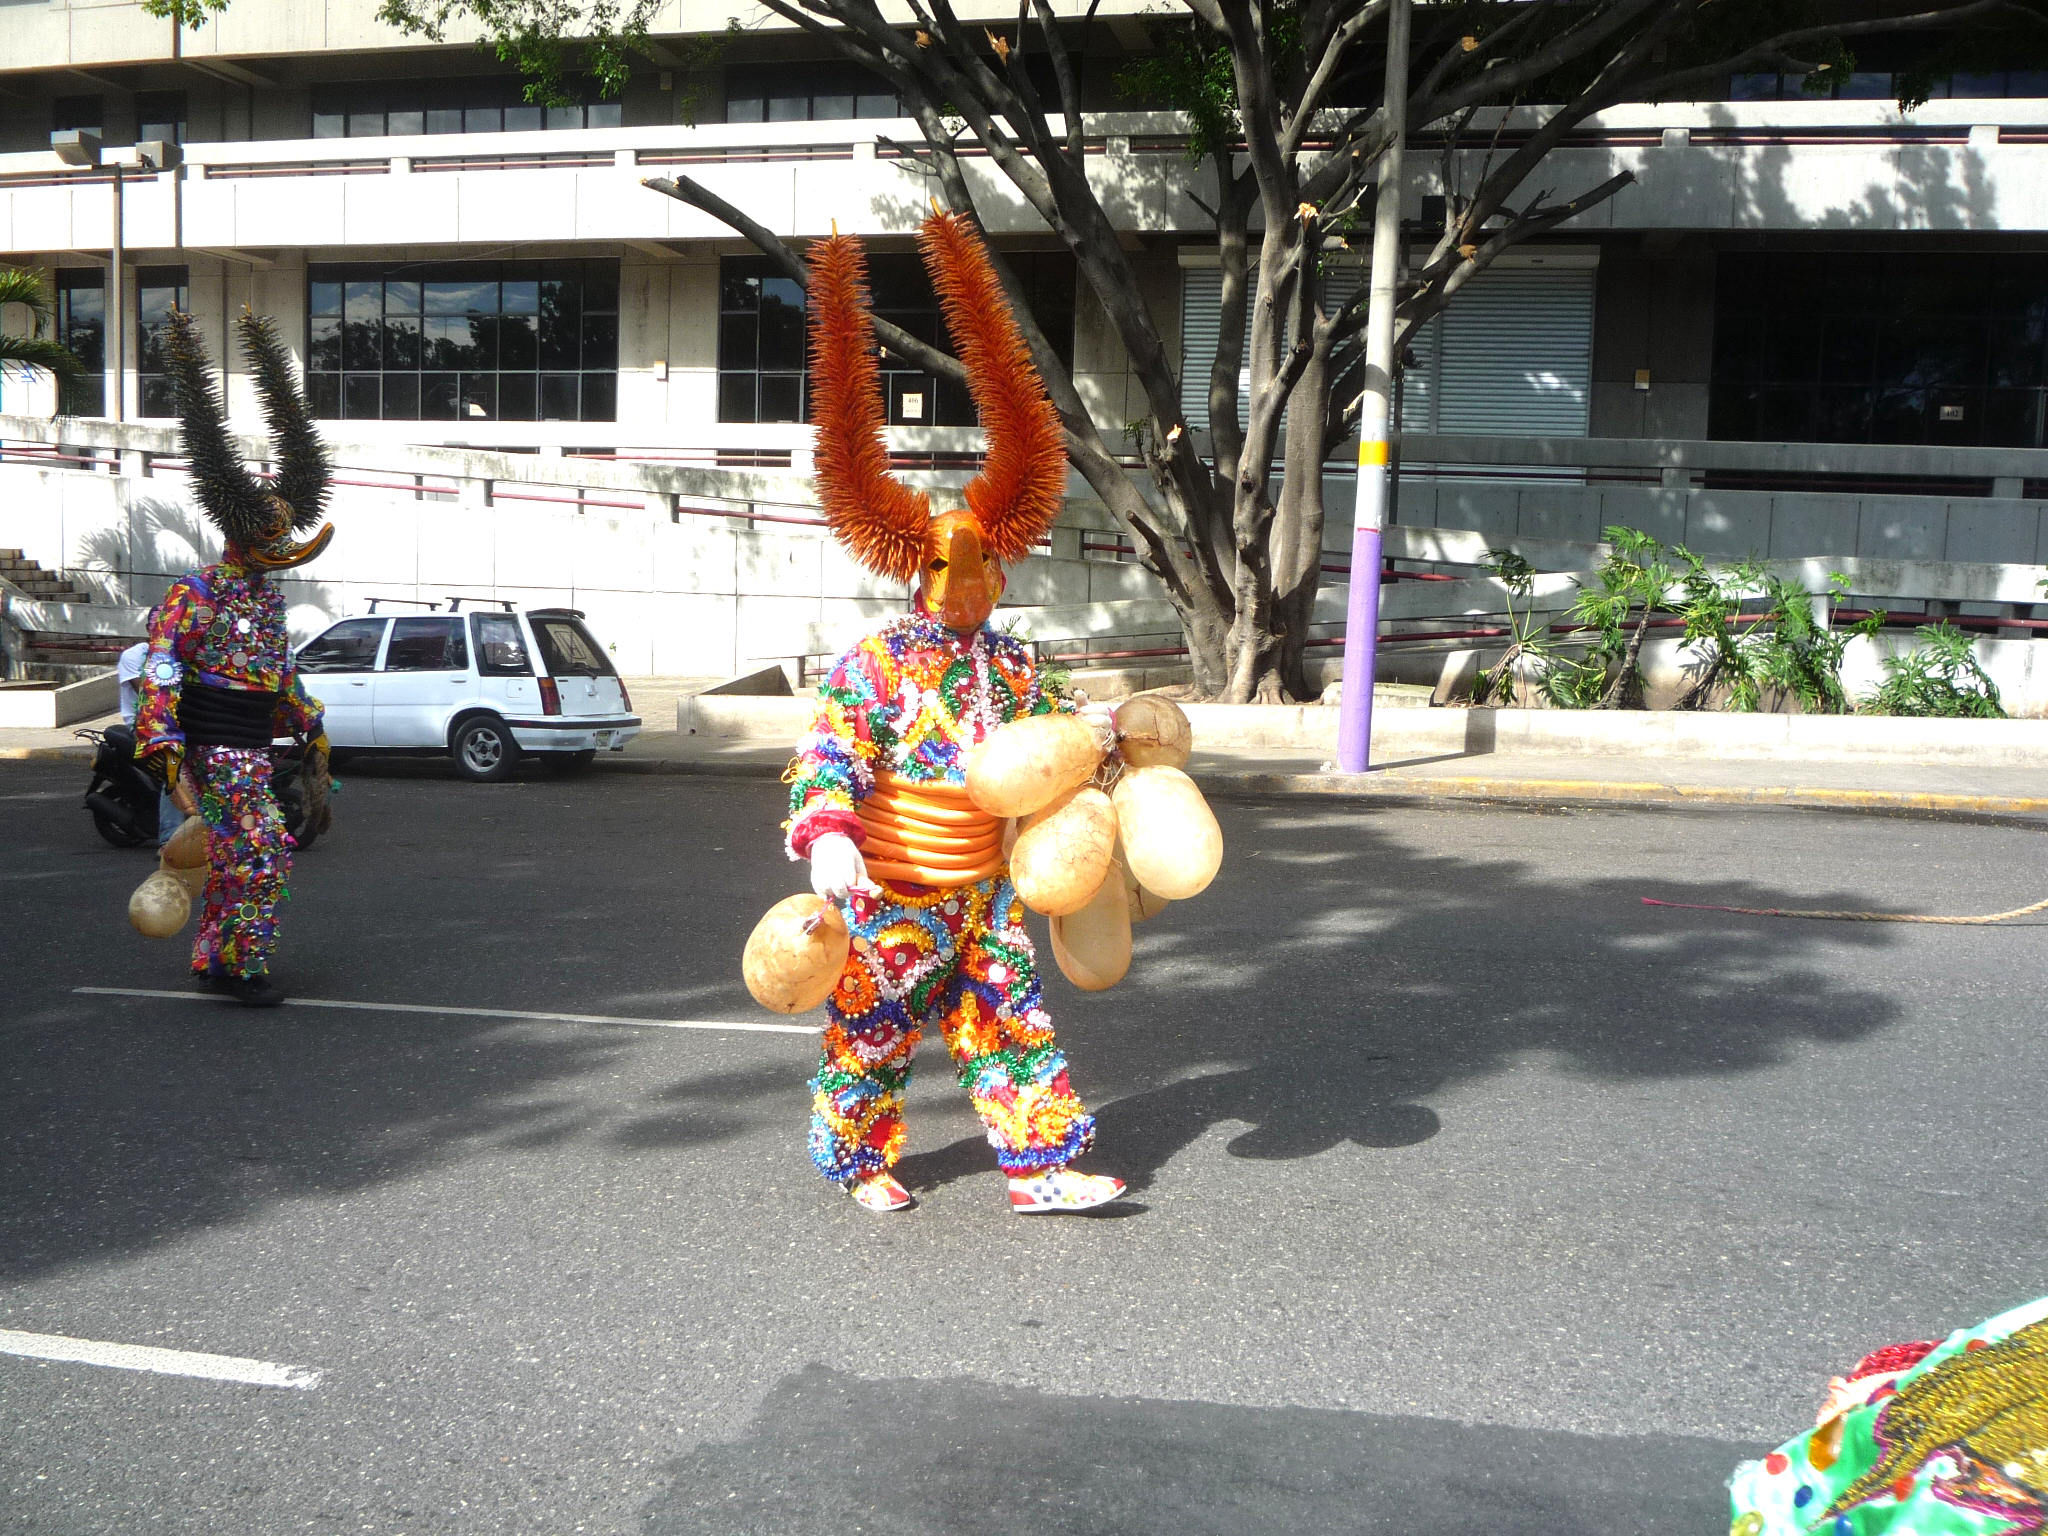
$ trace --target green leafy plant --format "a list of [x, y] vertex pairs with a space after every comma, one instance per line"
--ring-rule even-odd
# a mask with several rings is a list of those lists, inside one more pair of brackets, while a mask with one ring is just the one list
[[[1796, 698], [1803, 712], [1841, 714], [1852, 707], [1839, 675], [1849, 639], [1875, 632], [1886, 616], [1877, 612], [1845, 628], [1835, 628], [1826, 619], [1846, 589], [1846, 578], [1833, 576], [1825, 593], [1815, 593], [1772, 574], [1755, 558], [1718, 570], [1682, 545], [1672, 549], [1686, 568], [1680, 580], [1685, 641], [1695, 653], [1693, 682], [1677, 708], [1705, 709], [1719, 690], [1726, 689], [1729, 710], [1750, 713]], [[1754, 613], [1742, 613], [1748, 603], [1761, 604]]]
[[1539, 679], [1546, 678], [1555, 661], [1547, 620], [1538, 619], [1534, 611], [1533, 587], [1536, 570], [1522, 555], [1508, 549], [1488, 549], [1483, 567], [1505, 587], [1505, 607], [1512, 639], [1494, 667], [1477, 672], [1471, 702], [1478, 707], [1495, 700], [1505, 706], [1517, 702], [1519, 671], [1527, 664]]
[[29, 333], [25, 335], [0, 335], [0, 377], [13, 370], [27, 378], [40, 369], [61, 379], [82, 376], [86, 368], [72, 352], [44, 334], [52, 315], [52, 301], [39, 276], [25, 269], [0, 266], [0, 313], [9, 305], [17, 305], [29, 311]]
[[1906, 654], [1884, 658], [1884, 681], [1862, 703], [1863, 710], [1883, 715], [1961, 718], [2006, 718], [1997, 688], [1977, 660], [1971, 637], [1946, 621], [1916, 628], [1914, 649]]
[[1602, 531], [1611, 551], [1595, 571], [1597, 586], [1582, 587], [1573, 609], [1574, 622], [1596, 635], [1584, 657], [1579, 662], [1553, 668], [1549, 689], [1553, 701], [1564, 707], [1643, 708], [1640, 654], [1652, 617], [1666, 602], [1674, 577], [1661, 542], [1647, 532], [1615, 524]]

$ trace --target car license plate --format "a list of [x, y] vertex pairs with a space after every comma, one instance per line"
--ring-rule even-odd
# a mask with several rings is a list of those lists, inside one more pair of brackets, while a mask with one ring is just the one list
[[614, 746], [616, 739], [616, 732], [601, 731], [596, 733], [596, 740], [599, 750], [609, 750]]

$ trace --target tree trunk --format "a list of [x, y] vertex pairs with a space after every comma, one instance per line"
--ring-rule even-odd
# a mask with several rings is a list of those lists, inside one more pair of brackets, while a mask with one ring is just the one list
[[1287, 697], [1305, 701], [1319, 696], [1307, 680], [1305, 648], [1322, 579], [1325, 520], [1323, 442], [1326, 434], [1329, 398], [1325, 356], [1319, 352], [1309, 363], [1293, 395], [1286, 425], [1281, 496], [1270, 543], [1275, 592], [1275, 626], [1279, 635], [1277, 662], [1280, 688]]

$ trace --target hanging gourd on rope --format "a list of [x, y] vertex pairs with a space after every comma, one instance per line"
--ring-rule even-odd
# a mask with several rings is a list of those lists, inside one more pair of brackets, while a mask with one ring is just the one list
[[147, 938], [170, 938], [179, 933], [190, 919], [193, 903], [202, 897], [207, 873], [207, 829], [200, 817], [188, 817], [159, 850], [159, 865], [131, 895], [127, 912], [132, 926]]
[[[1050, 918], [1054, 959], [1064, 975], [1082, 990], [1102, 990], [1121, 980], [1131, 964], [1132, 926], [1208, 888], [1221, 866], [1222, 831], [1199, 788], [1182, 769], [1192, 751], [1192, 728], [1183, 710], [1161, 695], [1140, 693], [1115, 709], [1113, 743], [1091, 722], [1073, 714], [1036, 715], [1001, 725], [965, 754], [965, 795], [882, 775], [859, 808], [867, 870], [877, 879], [946, 885], [1005, 865], [1022, 904]], [[813, 896], [797, 896], [773, 907], [749, 937], [742, 966], [750, 992], [765, 1006], [781, 1013], [801, 1013], [823, 1002], [846, 959], [848, 930], [830, 905]]]

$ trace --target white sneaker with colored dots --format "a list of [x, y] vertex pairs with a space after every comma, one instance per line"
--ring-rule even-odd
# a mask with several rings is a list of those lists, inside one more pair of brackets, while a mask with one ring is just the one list
[[1017, 1214], [1070, 1213], [1088, 1210], [1120, 1199], [1127, 1192], [1124, 1182], [1113, 1177], [1079, 1173], [1067, 1168], [1056, 1168], [1025, 1177], [1013, 1177], [1008, 1180], [1008, 1194], [1012, 1210]]

